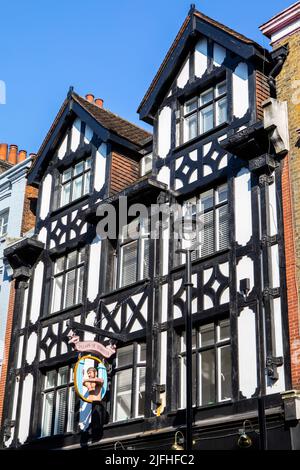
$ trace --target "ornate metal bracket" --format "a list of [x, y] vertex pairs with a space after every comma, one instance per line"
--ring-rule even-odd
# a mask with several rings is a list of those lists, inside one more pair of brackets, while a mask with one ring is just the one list
[[278, 374], [277, 367], [279, 367], [283, 365], [283, 357], [279, 357], [267, 356], [266, 361], [266, 367], [267, 375], [270, 379], [275, 381], [278, 380], [279, 376]]

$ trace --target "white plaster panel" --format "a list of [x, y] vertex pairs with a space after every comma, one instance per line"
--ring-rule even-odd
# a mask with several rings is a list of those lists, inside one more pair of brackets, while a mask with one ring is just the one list
[[275, 181], [270, 185], [268, 186], [269, 196], [269, 215], [270, 225], [269, 232], [271, 236], [275, 235], [278, 233], [277, 220], [277, 213], [276, 192], [276, 183]]
[[[281, 301], [280, 297], [273, 300], [273, 310], [274, 320], [275, 342], [275, 351], [276, 357], [283, 356], [283, 339], [281, 307]], [[267, 383], [267, 394], [279, 393], [285, 390], [284, 365], [277, 368], [277, 371], [279, 376], [278, 380], [274, 382], [275, 381], [269, 380]]]
[[51, 193], [52, 185], [52, 177], [49, 173], [45, 178], [43, 182], [42, 189], [41, 201], [40, 216], [40, 217], [43, 221], [47, 216], [49, 212], [50, 206]]
[[250, 291], [253, 289], [254, 285], [254, 269], [253, 262], [250, 257], [244, 256], [239, 261], [236, 267], [236, 288], [238, 292], [240, 288], [240, 280], [245, 278], [249, 278], [250, 282]]
[[23, 390], [21, 403], [21, 407], [20, 420], [18, 438], [21, 444], [25, 442], [28, 436], [29, 432], [30, 421], [31, 407], [32, 398], [33, 384], [33, 378], [32, 374], [28, 374], [25, 378], [23, 386]]
[[169, 243], [170, 235], [169, 216], [166, 222], [166, 226], [163, 227], [162, 232], [162, 248], [163, 252], [162, 261], [162, 275], [167, 275], [169, 271]]
[[24, 339], [24, 335], [23, 335], [19, 337], [18, 347], [17, 364], [17, 368], [20, 368], [22, 364], [22, 357], [23, 349]]
[[158, 156], [161, 158], [165, 158], [169, 152], [171, 145], [171, 119], [172, 111], [169, 106], [165, 106], [160, 112], [158, 118]]
[[233, 113], [236, 118], [241, 118], [245, 115], [249, 108], [249, 96], [248, 73], [248, 67], [246, 63], [240, 62], [237, 66], [235, 70], [232, 75], [233, 97]]
[[203, 296], [204, 310], [205, 310], [213, 307], [213, 303], [211, 298], [207, 295], [205, 295]]
[[87, 124], [85, 127], [84, 142], [87, 144], [89, 144], [92, 139], [93, 135], [93, 131]]
[[257, 376], [256, 337], [255, 314], [249, 307], [245, 307], [242, 311], [238, 318], [238, 347], [239, 369], [239, 389], [246, 398], [250, 398], [254, 393], [257, 387]]
[[26, 321], [27, 308], [28, 302], [28, 293], [29, 289], [27, 288], [24, 293], [24, 297], [22, 311], [21, 329], [25, 327]]
[[280, 286], [280, 281], [279, 262], [279, 257], [278, 244], [271, 246], [272, 271], [272, 287], [275, 288]]
[[90, 247], [89, 263], [88, 274], [88, 279], [87, 298], [91, 301], [95, 300], [99, 290], [100, 265], [101, 257], [101, 247], [102, 243], [101, 238], [97, 236], [93, 241]]
[[26, 358], [27, 363], [30, 365], [32, 364], [34, 360], [36, 355], [37, 339], [37, 334], [34, 332], [32, 332], [28, 339], [27, 345]]
[[168, 284], [166, 283], [162, 285], [161, 304], [161, 322], [163, 323], [167, 321], [168, 317]]
[[68, 134], [66, 134], [64, 138], [61, 143], [61, 144], [58, 149], [58, 158], [61, 160], [65, 156], [67, 148]]
[[46, 227], [42, 227], [42, 228], [39, 232], [37, 236], [37, 239], [43, 243], [46, 243], [47, 237], [47, 231]]
[[19, 378], [16, 377], [15, 382], [13, 396], [14, 394], [13, 401], [12, 415], [11, 417], [12, 421], [14, 421], [16, 417], [17, 406], [18, 402], [19, 386], [20, 383]]
[[95, 164], [95, 170], [94, 187], [96, 191], [100, 191], [102, 188], [105, 182], [106, 167], [107, 155], [107, 145], [103, 142], [99, 147], [96, 153]]
[[243, 168], [238, 174], [234, 181], [235, 187], [235, 219], [236, 241], [241, 245], [245, 245], [250, 239], [252, 235], [252, 221], [251, 188], [251, 175], [248, 169]]
[[72, 128], [71, 139], [71, 143], [70, 147], [73, 152], [75, 152], [76, 151], [78, 147], [80, 142], [81, 126], [81, 120], [78, 118], [76, 118], [73, 124]]
[[214, 43], [213, 48], [213, 60], [214, 66], [221, 66], [223, 63], [226, 57], [226, 49], [220, 45], [216, 43]]
[[160, 334], [160, 340], [161, 354], [160, 359], [161, 357], [160, 364], [160, 383], [162, 384], [166, 384], [167, 378], [167, 331], [165, 331]]
[[180, 88], [184, 88], [184, 87], [187, 83], [189, 79], [189, 59], [187, 59], [182, 68], [177, 78], [177, 87]]
[[157, 175], [157, 180], [167, 185], [168, 189], [170, 186], [170, 171], [169, 167], [165, 166], [163, 166], [159, 171]]
[[201, 78], [206, 71], [207, 69], [208, 52], [207, 51], [207, 39], [205, 38], [201, 38], [197, 43], [195, 47], [195, 76]]

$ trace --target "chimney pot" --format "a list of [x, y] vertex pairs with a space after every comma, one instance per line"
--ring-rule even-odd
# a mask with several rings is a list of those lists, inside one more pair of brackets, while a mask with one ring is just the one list
[[9, 150], [8, 159], [9, 163], [10, 163], [14, 165], [17, 163], [17, 160], [18, 146], [14, 144], [12, 144], [9, 146]]
[[8, 144], [3, 143], [1, 144], [0, 145], [0, 160], [4, 160], [5, 161], [7, 160], [7, 156]]
[[96, 98], [98, 99], [95, 99], [95, 103], [98, 107], [103, 108], [104, 100], [100, 98]]
[[27, 156], [27, 152], [24, 150], [20, 150], [18, 156], [18, 162], [20, 162], [25, 160]]
[[86, 100], [92, 103], [94, 102], [94, 95], [90, 93], [85, 95]]

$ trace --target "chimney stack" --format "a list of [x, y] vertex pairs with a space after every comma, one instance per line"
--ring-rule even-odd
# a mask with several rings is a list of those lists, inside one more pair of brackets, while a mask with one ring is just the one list
[[94, 102], [94, 95], [90, 93], [86, 95], [85, 98], [86, 100], [92, 103]]
[[17, 163], [17, 160], [18, 146], [14, 144], [11, 144], [9, 147], [8, 162], [14, 165]]
[[95, 98], [95, 103], [98, 107], [103, 108], [104, 101], [102, 100], [104, 99], [98, 98], [96, 100]]
[[4, 143], [3, 143], [1, 144], [0, 145], [0, 160], [2, 160], [6, 161], [7, 159], [7, 155], [8, 145]]
[[18, 163], [25, 160], [27, 156], [27, 152], [24, 150], [20, 150], [18, 156]]

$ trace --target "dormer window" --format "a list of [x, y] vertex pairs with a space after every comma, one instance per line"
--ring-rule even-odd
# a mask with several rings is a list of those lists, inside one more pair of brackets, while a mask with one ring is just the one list
[[200, 94], [185, 102], [181, 107], [176, 126], [176, 133], [177, 145], [179, 145], [189, 141], [211, 130], [227, 121], [227, 105], [226, 82], [222, 82], [213, 87], [212, 87], [204, 91]]
[[91, 159], [91, 156], [85, 160], [79, 162], [65, 170], [61, 175], [59, 207], [62, 207], [77, 199], [90, 192]]

